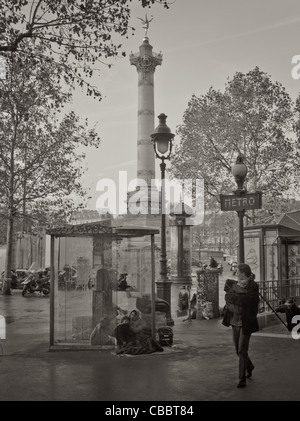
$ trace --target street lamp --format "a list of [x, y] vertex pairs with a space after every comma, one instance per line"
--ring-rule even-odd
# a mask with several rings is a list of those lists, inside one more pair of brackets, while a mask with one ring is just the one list
[[[244, 189], [244, 183], [247, 173], [247, 167], [244, 162], [244, 157], [241, 155], [237, 155], [236, 163], [232, 166], [231, 171], [235, 179], [238, 189], [234, 192], [237, 196], [241, 197], [246, 193], [246, 189]], [[238, 263], [244, 263], [245, 259], [244, 250], [244, 231], [243, 220], [245, 213], [245, 209], [236, 211], [238, 215], [239, 221], [239, 252]]]
[[167, 314], [167, 325], [174, 325], [171, 315], [171, 282], [168, 277], [166, 250], [166, 232], [165, 197], [165, 171], [166, 167], [165, 160], [170, 159], [172, 148], [172, 143], [174, 138], [174, 134], [172, 134], [170, 129], [166, 124], [166, 115], [162, 113], [158, 116], [159, 122], [158, 126], [155, 129], [154, 133], [150, 135], [153, 144], [156, 157], [161, 160], [160, 166], [161, 172], [161, 196], [160, 200], [161, 206], [161, 239], [160, 262], [160, 279], [156, 282], [157, 286], [157, 293], [158, 297], [163, 299], [168, 302], [170, 306], [170, 310]]

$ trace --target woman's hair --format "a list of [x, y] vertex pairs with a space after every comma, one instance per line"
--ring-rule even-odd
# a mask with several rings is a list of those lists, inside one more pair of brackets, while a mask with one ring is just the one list
[[238, 267], [237, 267], [240, 272], [245, 274], [248, 278], [249, 277], [253, 274], [252, 273], [251, 269], [249, 265], [244, 263], [242, 263], [238, 264]]

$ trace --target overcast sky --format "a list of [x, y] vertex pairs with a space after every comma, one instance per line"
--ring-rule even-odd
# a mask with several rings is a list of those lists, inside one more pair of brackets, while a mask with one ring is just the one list
[[[84, 178], [84, 186], [90, 188], [90, 193], [93, 197], [89, 204], [89, 209], [95, 209], [97, 197], [96, 184], [102, 178], [110, 178], [118, 182], [119, 171], [128, 171], [128, 180], [136, 177], [137, 134], [137, 69], [129, 64], [129, 52], [138, 52], [144, 36], [142, 22], [137, 18], [154, 17], [147, 33], [154, 52], [163, 54], [162, 66], [157, 66], [155, 73], [155, 116], [163, 112], [168, 116], [167, 123], [175, 134], [176, 127], [181, 124], [183, 114], [192, 95], [206, 94], [210, 87], [223, 91], [228, 78], [232, 78], [237, 71], [245, 73], [257, 66], [271, 76], [272, 80], [282, 83], [293, 100], [297, 97], [300, 89], [300, 79], [292, 78], [292, 58], [300, 53], [300, 0], [176, 0], [169, 10], [157, 5], [150, 9], [143, 9], [136, 0], [133, 0], [131, 24], [136, 28], [135, 35], [121, 41], [127, 52], [127, 57], [115, 60], [111, 69], [103, 67], [99, 78], [95, 78], [95, 82], [103, 94], [103, 99], [100, 103], [80, 92], [75, 93], [73, 107], [82, 117], [88, 117], [92, 124], [97, 123], [97, 130], [102, 139], [100, 149], [88, 151], [86, 163], [88, 167], [88, 171]], [[159, 122], [156, 116], [155, 125]], [[177, 135], [175, 141], [180, 142]]]

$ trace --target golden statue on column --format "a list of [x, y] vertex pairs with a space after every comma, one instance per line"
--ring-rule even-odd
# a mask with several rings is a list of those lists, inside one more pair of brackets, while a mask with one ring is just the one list
[[138, 19], [140, 19], [142, 21], [143, 25], [142, 27], [145, 29], [145, 37], [147, 37], [147, 34], [149, 27], [150, 22], [153, 20], [153, 16], [152, 15], [150, 21], [147, 16], [147, 14], [146, 14], [144, 19], [138, 17]]

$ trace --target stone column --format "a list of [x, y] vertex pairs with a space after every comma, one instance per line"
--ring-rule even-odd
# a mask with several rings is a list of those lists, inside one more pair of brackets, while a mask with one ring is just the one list
[[154, 131], [154, 74], [156, 66], [162, 64], [162, 55], [153, 53], [152, 48], [147, 37], [145, 37], [142, 44], [139, 49], [139, 53], [134, 54], [130, 53], [130, 64], [136, 66], [138, 74], [138, 111], [137, 156], [137, 178], [145, 179], [150, 186], [151, 179], [155, 178], [155, 159], [153, 146], [150, 140], [150, 136]]
[[[150, 140], [150, 136], [154, 131], [154, 74], [156, 66], [162, 64], [162, 54], [157, 54], [152, 52], [152, 47], [149, 43], [149, 39], [145, 37], [142, 44], [139, 48], [139, 53], [130, 53], [130, 64], [136, 66], [138, 74], [138, 100], [137, 131], [137, 178], [146, 181], [148, 188], [142, 200], [144, 200], [150, 215], [151, 180], [155, 178], [155, 157], [153, 145]], [[158, 198], [155, 191], [152, 195]]]

